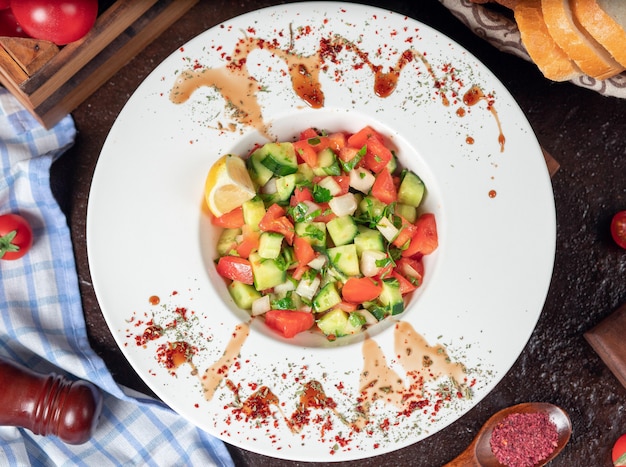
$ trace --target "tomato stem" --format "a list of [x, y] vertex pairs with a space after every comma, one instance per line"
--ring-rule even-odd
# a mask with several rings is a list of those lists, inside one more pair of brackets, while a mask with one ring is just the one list
[[12, 243], [13, 240], [17, 234], [17, 230], [14, 230], [0, 237], [0, 259], [8, 252], [15, 252], [19, 251], [20, 247]]

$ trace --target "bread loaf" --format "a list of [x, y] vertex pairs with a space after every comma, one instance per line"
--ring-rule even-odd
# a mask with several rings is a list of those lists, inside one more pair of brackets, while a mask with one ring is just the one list
[[612, 58], [608, 51], [592, 38], [588, 32], [576, 24], [570, 4], [570, 0], [542, 0], [542, 10], [547, 27], [553, 39], [579, 67], [584, 73], [598, 79], [605, 79], [621, 72], [624, 68]]
[[566, 81], [584, 75], [600, 80], [607, 79], [620, 73], [626, 69], [626, 0], [470, 0], [475, 3], [496, 3], [512, 9], [519, 29], [522, 42], [531, 58], [546, 77], [555, 81]]
[[541, 0], [524, 0], [513, 6], [514, 16], [519, 28], [522, 42], [531, 58], [541, 71], [545, 77], [554, 81], [568, 81], [583, 74], [578, 67], [552, 38], [544, 20], [542, 11]]
[[571, 3], [573, 12], [576, 19], [584, 29], [586, 29], [593, 38], [608, 51], [611, 55], [621, 66], [626, 67], [626, 1], [620, 0], [576, 0]]

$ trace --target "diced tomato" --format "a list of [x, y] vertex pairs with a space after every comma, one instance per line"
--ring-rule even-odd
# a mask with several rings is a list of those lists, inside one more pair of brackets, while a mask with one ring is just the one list
[[250, 226], [245, 223], [242, 227], [242, 240], [238, 245], [236, 249], [237, 253], [243, 258], [248, 258], [251, 252], [258, 249], [260, 240], [260, 232], [254, 229]]
[[321, 209], [321, 214], [313, 219], [316, 222], [322, 222], [327, 223], [331, 220], [337, 217], [332, 211], [329, 206], [328, 203], [320, 203], [319, 205]]
[[283, 235], [290, 246], [292, 244], [295, 233], [294, 225], [285, 215], [286, 210], [277, 204], [273, 204], [267, 209], [266, 213], [259, 223], [259, 230], [279, 233]]
[[412, 292], [418, 287], [412, 283], [406, 278], [401, 274], [395, 270], [394, 270], [391, 275], [398, 280], [400, 287], [400, 291], [402, 295]]
[[420, 216], [415, 223], [416, 227], [415, 235], [413, 237], [407, 249], [402, 251], [402, 257], [410, 257], [418, 254], [427, 255], [433, 252], [438, 246], [438, 237], [435, 218], [434, 214], [430, 213], [425, 213]]
[[361, 303], [378, 298], [382, 291], [382, 286], [369, 277], [364, 277], [360, 278], [354, 277], [350, 277], [343, 286], [341, 290], [342, 297], [348, 302], [355, 303]]
[[306, 265], [315, 258], [316, 254], [313, 248], [309, 242], [305, 238], [296, 236], [293, 242], [295, 256], [299, 263], [299, 265]]
[[311, 192], [308, 187], [299, 186], [295, 188], [293, 193], [290, 199], [290, 205], [295, 206], [299, 203], [305, 201], [313, 201], [313, 197]]
[[314, 319], [313, 314], [309, 312], [286, 310], [271, 310], [265, 313], [265, 322], [267, 326], [277, 331], [287, 338], [291, 338], [299, 333], [312, 327], [314, 323]]
[[306, 163], [312, 168], [317, 166], [317, 153], [315, 149], [309, 144], [307, 140], [301, 140], [294, 143], [293, 144], [296, 154], [299, 160]]
[[416, 231], [416, 226], [401, 216], [399, 216], [402, 221], [402, 224], [399, 232], [397, 236], [392, 243], [396, 247], [400, 248], [409, 243]]
[[369, 126], [365, 126], [365, 127], [350, 136], [347, 141], [348, 145], [356, 149], [360, 149], [367, 144], [369, 138], [373, 136], [378, 138], [382, 141], [383, 139], [381, 135], [375, 130]]
[[304, 264], [299, 264], [293, 271], [291, 275], [296, 281], [299, 281], [310, 268], [308, 265]]
[[347, 142], [346, 134], [342, 132], [331, 133], [328, 137], [329, 147], [337, 154], [346, 146]]
[[217, 226], [225, 228], [238, 228], [244, 225], [243, 208], [240, 206], [223, 215], [218, 217], [212, 216], [212, 223]]
[[216, 267], [218, 274], [225, 278], [245, 283], [245, 284], [253, 285], [253, 276], [251, 263], [246, 259], [235, 256], [224, 256], [220, 258]]
[[367, 144], [367, 150], [363, 160], [364, 166], [373, 172], [376, 173], [380, 172], [391, 160], [393, 156], [391, 152], [384, 144], [381, 139], [374, 137], [369, 137]]
[[350, 161], [355, 157], [357, 157], [359, 150], [358, 148], [354, 148], [350, 146], [344, 146], [338, 153], [338, 157], [345, 163], [349, 162]]
[[424, 274], [424, 266], [420, 257], [420, 259], [405, 257], [396, 260], [396, 270], [404, 276], [411, 280], [417, 280], [421, 282], [421, 280]]
[[377, 175], [371, 190], [371, 194], [380, 201], [386, 204], [390, 204], [397, 200], [397, 192], [391, 174], [387, 168], [383, 168]]
[[350, 303], [346, 301], [342, 301], [335, 307], [349, 313], [356, 311], [358, 307], [356, 303]]
[[315, 138], [319, 136], [317, 132], [314, 128], [307, 128], [300, 133], [299, 139], [302, 140], [307, 140], [311, 138]]

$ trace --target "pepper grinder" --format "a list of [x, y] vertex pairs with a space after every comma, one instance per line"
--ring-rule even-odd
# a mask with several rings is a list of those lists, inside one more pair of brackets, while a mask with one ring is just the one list
[[102, 408], [103, 397], [99, 389], [91, 383], [83, 380], [71, 381], [63, 376], [52, 373], [46, 375], [35, 372], [17, 363], [0, 357], [0, 426], [17, 426], [26, 428], [38, 435], [54, 435], [67, 444], [82, 444], [89, 440], [94, 433]]

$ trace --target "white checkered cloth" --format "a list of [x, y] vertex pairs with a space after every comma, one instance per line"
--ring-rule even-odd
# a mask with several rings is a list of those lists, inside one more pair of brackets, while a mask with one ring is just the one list
[[116, 384], [104, 363], [89, 346], [81, 303], [70, 235], [66, 220], [51, 192], [49, 181], [51, 163], [73, 144], [76, 131], [71, 116], [67, 116], [51, 130], [46, 130], [4, 89], [0, 89], [0, 214], [18, 213], [28, 219], [33, 229], [34, 241], [32, 248], [23, 258], [11, 261], [0, 259], [0, 355], [42, 373], [56, 372], [72, 379], [79, 378], [91, 381], [104, 391], [104, 407], [95, 433], [91, 440], [82, 445], [67, 445], [54, 436], [38, 436], [24, 428], [0, 427], [0, 465], [22, 466], [83, 465], [89, 466], [128, 465], [171, 466], [175, 465], [232, 466], [233, 462], [224, 444], [219, 440], [200, 430], [160, 403], [142, 395], [125, 391]]

